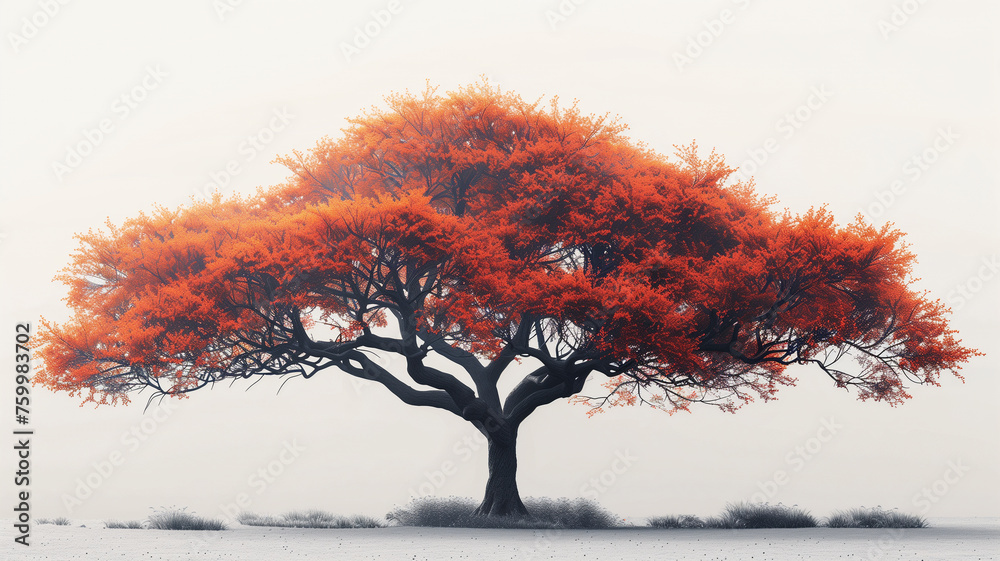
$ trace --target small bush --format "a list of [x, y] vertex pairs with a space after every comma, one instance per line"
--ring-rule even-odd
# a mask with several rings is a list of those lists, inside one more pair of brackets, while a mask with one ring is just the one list
[[869, 509], [862, 507], [843, 511], [837, 511], [828, 518], [825, 525], [832, 528], [922, 528], [927, 527], [927, 521], [920, 516], [902, 513], [892, 510], [885, 510], [880, 507]]
[[127, 521], [110, 520], [105, 522], [105, 528], [110, 529], [143, 529], [144, 527], [142, 521], [135, 520]]
[[254, 526], [277, 526], [281, 524], [281, 520], [276, 517], [264, 515], [258, 515], [254, 513], [246, 512], [240, 512], [236, 517], [237, 522], [243, 525]]
[[704, 525], [711, 528], [740, 529], [783, 528], [796, 528], [817, 527], [817, 521], [810, 513], [798, 508], [781, 505], [742, 503], [729, 503], [721, 515], [707, 519]]
[[226, 526], [222, 521], [214, 519], [204, 518], [187, 512], [183, 509], [178, 510], [173, 509], [154, 512], [149, 518], [148, 523], [150, 529], [169, 530], [209, 530], [214, 531], [225, 530]]
[[65, 517], [60, 517], [56, 518], [41, 518], [37, 520], [38, 524], [66, 525], [70, 525], [70, 520]]
[[536, 498], [528, 498], [524, 501], [530, 517], [543, 522], [551, 524], [555, 527], [570, 529], [604, 529], [619, 526], [619, 518], [599, 505], [596, 501], [583, 499], [572, 499], [562, 498], [558, 499]]
[[385, 516], [388, 520], [393, 521], [402, 526], [447, 527], [461, 526], [461, 522], [471, 517], [478, 504], [474, 499], [462, 497], [426, 497], [415, 499], [405, 506], [396, 508]]
[[527, 529], [601, 529], [619, 526], [618, 518], [601, 507], [596, 502], [583, 499], [566, 499], [528, 498], [523, 501], [529, 513], [528, 517], [496, 517], [478, 516], [473, 514], [479, 503], [475, 499], [459, 497], [424, 497], [413, 501], [404, 507], [395, 508], [386, 518], [403, 526]]
[[691, 515], [668, 515], [668, 516], [649, 518], [648, 525], [655, 528], [680, 529], [701, 529], [706, 527], [704, 521], [697, 516]]
[[387, 525], [376, 518], [361, 515], [357, 515], [349, 517], [336, 515], [318, 510], [309, 510], [307, 511], [294, 511], [284, 514], [279, 517], [258, 515], [251, 513], [241, 513], [237, 516], [237, 520], [240, 524], [254, 526], [316, 528], [377, 528]]

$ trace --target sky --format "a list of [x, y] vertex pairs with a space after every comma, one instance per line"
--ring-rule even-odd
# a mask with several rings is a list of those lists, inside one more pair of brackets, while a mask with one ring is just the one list
[[[1000, 338], [1000, 232], [996, 156], [1000, 147], [998, 4], [986, 1], [850, 0], [817, 4], [789, 0], [647, 1], [572, 0], [487, 2], [382, 0], [361, 2], [194, 0], [154, 3], [118, 1], [10, 0], [0, 5], [0, 329], [11, 342], [18, 324], [66, 320], [65, 287], [53, 279], [77, 246], [73, 236], [162, 206], [176, 208], [213, 192], [248, 193], [283, 180], [289, 173], [272, 159], [338, 134], [348, 119], [397, 90], [422, 91], [428, 83], [447, 91], [484, 79], [529, 99], [576, 100], [585, 113], [618, 115], [633, 138], [666, 155], [695, 139], [704, 153], [714, 149], [792, 213], [826, 205], [842, 224], [862, 212], [873, 224], [895, 223], [919, 257], [916, 287], [947, 303], [965, 344], [987, 353], [935, 387], [912, 387], [913, 399], [899, 407], [860, 401], [813, 368], [792, 368], [800, 382], [770, 403], [751, 403], [733, 415], [705, 405], [673, 416], [649, 408], [617, 408], [588, 419], [585, 407], [558, 401], [535, 412], [520, 429], [518, 482], [523, 497], [591, 497], [629, 521], [664, 514], [716, 514], [728, 501], [757, 500], [798, 505], [822, 517], [837, 509], [877, 505], [931, 517], [1000, 516], [1000, 412], [995, 362]], [[39, 387], [31, 389], [30, 500], [33, 516], [79, 519], [137, 519], [175, 505], [205, 516], [228, 517], [240, 510], [271, 514], [305, 508], [380, 516], [420, 495], [481, 497], [487, 476], [485, 445], [472, 426], [443, 411], [408, 407], [376, 385], [329, 370], [309, 380], [243, 382], [197, 392], [185, 399], [98, 408]], [[14, 504], [15, 435], [7, 433], [0, 500]], [[13, 414], [14, 376], [0, 381], [0, 401]], [[13, 345], [7, 344], [0, 357], [13, 371]]]

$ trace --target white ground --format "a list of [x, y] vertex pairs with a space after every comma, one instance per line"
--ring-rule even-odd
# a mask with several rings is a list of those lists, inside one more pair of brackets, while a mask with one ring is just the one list
[[486, 561], [522, 561], [547, 559], [584, 560], [799, 560], [827, 561], [837, 559], [931, 561], [1000, 560], [1000, 522], [996, 519], [954, 519], [934, 522], [932, 528], [908, 530], [851, 530], [822, 528], [795, 530], [672, 530], [632, 529], [601, 531], [550, 531], [399, 528], [335, 530], [267, 528], [238, 526], [228, 531], [211, 532], [105, 529], [100, 521], [75, 522], [72, 526], [34, 525], [29, 548], [14, 544], [11, 521], [4, 521], [4, 543], [0, 550], [0, 559], [21, 560], [237, 560], [260, 561], [292, 559], [342, 560], [423, 560], [480, 559]]

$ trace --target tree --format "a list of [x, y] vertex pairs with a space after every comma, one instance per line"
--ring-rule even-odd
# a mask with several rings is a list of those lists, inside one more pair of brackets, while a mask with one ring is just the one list
[[[774, 200], [756, 195], [751, 184], [725, 184], [732, 171], [716, 153], [700, 160], [696, 144], [678, 149], [676, 162], [630, 141], [618, 121], [552, 105], [528, 102], [483, 83], [441, 96], [431, 87], [421, 95], [394, 94], [386, 105], [350, 120], [340, 139], [323, 138], [312, 151], [276, 159], [294, 172], [286, 182], [249, 197], [215, 198], [175, 210], [162, 209], [79, 237], [80, 246], [62, 275], [75, 316], [63, 325], [44, 324], [41, 383], [97, 403], [127, 402], [130, 392], [152, 387], [155, 395], [181, 396], [228, 378], [300, 375], [306, 379], [328, 369], [376, 381], [408, 405], [439, 408], [470, 422], [488, 438], [489, 476], [479, 515], [524, 515], [515, 480], [517, 428], [536, 408], [566, 398], [591, 405], [591, 414], [607, 406], [646, 404], [672, 413], [703, 401], [731, 411], [754, 398], [772, 399], [779, 386], [793, 384], [788, 365], [813, 364], [841, 388], [855, 388], [860, 398], [897, 404], [909, 397], [905, 383], [938, 385], [942, 371], [953, 372], [979, 352], [962, 346], [945, 319], [947, 308], [912, 287], [913, 256], [893, 227], [874, 228], [860, 218], [841, 228], [823, 207], [798, 215], [773, 211]], [[389, 372], [372, 353], [393, 353], [405, 358], [405, 372]], [[590, 378], [602, 378], [605, 392], [596, 397], [581, 394]], [[512, 391], [501, 399], [498, 380], [524, 374]]]

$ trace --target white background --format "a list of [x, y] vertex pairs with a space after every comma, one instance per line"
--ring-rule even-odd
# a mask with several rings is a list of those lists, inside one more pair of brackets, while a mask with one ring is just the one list
[[[504, 2], [412, 1], [387, 2], [245, 1], [227, 11], [207, 0], [152, 3], [123, 1], [70, 2], [44, 17], [45, 1], [10, 0], [0, 6], [0, 131], [2, 135], [0, 194], [0, 330], [12, 342], [16, 321], [66, 320], [63, 285], [51, 281], [77, 245], [72, 236], [162, 205], [173, 208], [198, 196], [234, 160], [239, 169], [221, 191], [249, 193], [287, 177], [273, 156], [308, 148], [393, 90], [421, 91], [428, 81], [445, 91], [485, 78], [530, 100], [555, 95], [590, 112], [619, 114], [634, 138], [665, 154], [695, 138], [705, 153], [714, 147], [795, 213], [825, 203], [843, 223], [862, 210], [878, 225], [890, 220], [905, 232], [919, 258], [918, 286], [953, 306], [952, 321], [968, 345], [988, 353], [965, 368], [966, 383], [947, 374], [940, 388], [913, 388], [914, 399], [900, 407], [858, 402], [814, 369], [794, 369], [801, 382], [771, 404], [751, 404], [733, 416], [705, 406], [672, 417], [650, 409], [616, 409], [588, 420], [583, 407], [554, 402], [528, 419], [519, 433], [519, 480], [522, 496], [591, 496], [630, 521], [657, 514], [715, 514], [728, 502], [764, 495], [772, 501], [800, 505], [821, 516], [839, 508], [880, 505], [931, 516], [997, 516], [1000, 500], [996, 361], [1000, 275], [983, 264], [998, 259], [998, 99], [997, 5], [984, 1], [861, 0], [821, 3], [780, 0], [695, 2], [523, 1]], [[379, 387], [328, 371], [310, 380], [266, 380], [198, 392], [155, 418], [142, 395], [129, 407], [78, 407], [79, 399], [34, 389], [31, 483], [34, 516], [142, 519], [151, 509], [175, 505], [216, 517], [243, 492], [252, 511], [271, 514], [303, 507], [380, 516], [422, 490], [479, 498], [486, 480], [486, 453], [462, 440], [475, 434], [471, 426], [445, 412], [407, 407]], [[78, 165], [61, 175], [52, 169], [105, 118], [113, 127]], [[0, 489], [1, 505], [14, 504], [12, 436], [7, 433]], [[0, 381], [1, 425], [13, 429], [13, 374]], [[253, 156], [242, 148], [251, 134], [269, 142]], [[268, 130], [276, 111], [291, 115], [281, 131]], [[6, 344], [0, 358], [11, 373], [13, 344]], [[280, 459], [287, 442], [299, 446], [298, 456]], [[829, 439], [823, 423], [841, 427]], [[122, 94], [134, 99], [126, 114]], [[451, 461], [451, 475], [436, 474]]]

